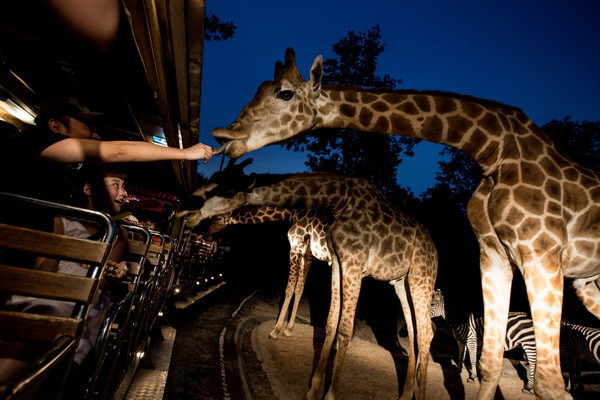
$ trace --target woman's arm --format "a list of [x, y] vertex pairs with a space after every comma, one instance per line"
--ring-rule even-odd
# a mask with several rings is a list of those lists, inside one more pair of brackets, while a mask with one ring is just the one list
[[206, 163], [212, 158], [213, 150], [210, 146], [199, 143], [184, 149], [161, 146], [146, 142], [122, 141], [102, 141], [87, 139], [67, 138], [51, 145], [40, 153], [41, 158], [49, 161], [69, 163], [91, 161], [110, 163], [129, 162], [142, 162], [172, 160], [193, 160], [204, 159]]

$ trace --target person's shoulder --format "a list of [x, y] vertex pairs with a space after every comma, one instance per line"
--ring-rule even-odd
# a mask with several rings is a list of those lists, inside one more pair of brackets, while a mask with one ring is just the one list
[[37, 127], [32, 127], [24, 130], [10, 139], [11, 140], [7, 143], [7, 147], [14, 151], [21, 152], [25, 152], [31, 154], [38, 155], [46, 148], [58, 142], [67, 138], [67, 136], [44, 129], [40, 129]]

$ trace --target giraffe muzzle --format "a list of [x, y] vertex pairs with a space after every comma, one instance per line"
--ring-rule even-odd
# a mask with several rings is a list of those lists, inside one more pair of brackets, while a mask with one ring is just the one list
[[248, 146], [243, 141], [237, 140], [230, 140], [232, 141], [225, 142], [222, 146], [217, 149], [215, 153], [216, 155], [220, 154], [224, 154], [232, 159], [236, 159], [247, 153], [249, 150]]
[[218, 142], [222, 143], [226, 142], [230, 140], [238, 140], [247, 139], [248, 135], [236, 130], [231, 129], [219, 128], [214, 128], [212, 131], [212, 135]]

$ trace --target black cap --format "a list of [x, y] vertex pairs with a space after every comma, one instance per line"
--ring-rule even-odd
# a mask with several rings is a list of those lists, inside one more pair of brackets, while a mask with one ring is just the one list
[[76, 99], [69, 97], [59, 97], [42, 103], [35, 121], [38, 126], [45, 125], [50, 119], [68, 116], [84, 121], [97, 120], [102, 117], [106, 116], [106, 114], [98, 112], [93, 112], [83, 105]]

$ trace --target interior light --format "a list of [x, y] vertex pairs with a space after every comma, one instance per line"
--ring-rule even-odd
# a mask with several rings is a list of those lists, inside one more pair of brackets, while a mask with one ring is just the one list
[[4, 101], [0, 101], [0, 107], [6, 112], [25, 123], [32, 125], [35, 125], [34, 116], [30, 114], [9, 98], [4, 99]]

